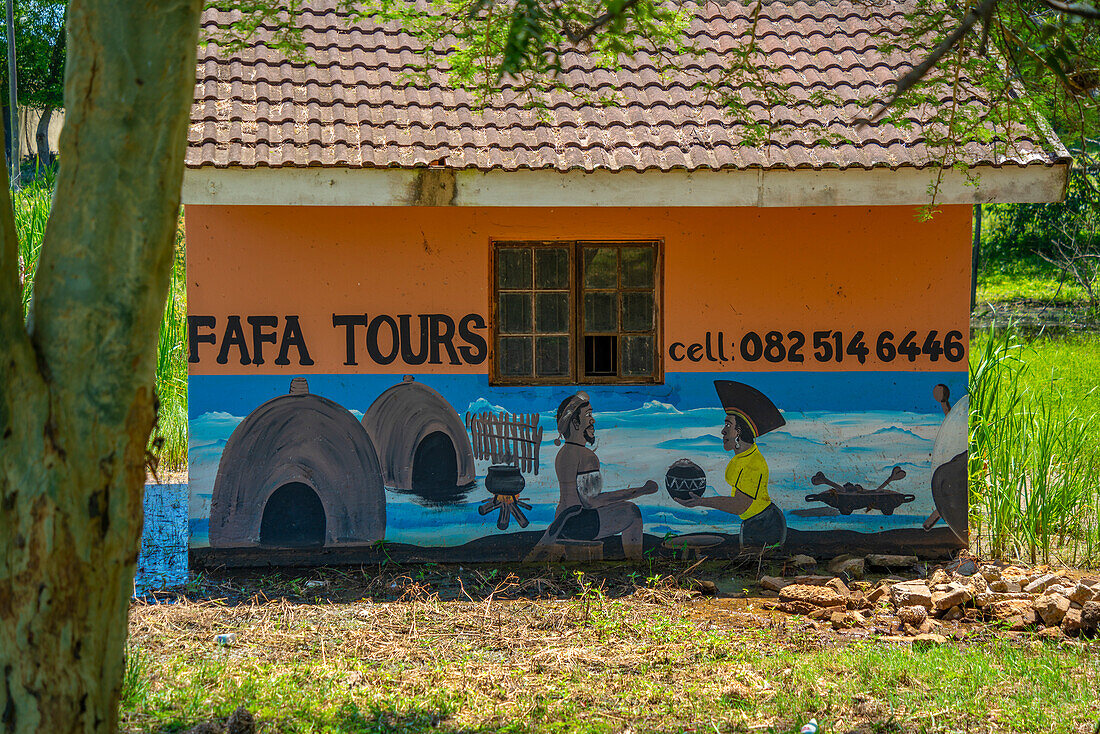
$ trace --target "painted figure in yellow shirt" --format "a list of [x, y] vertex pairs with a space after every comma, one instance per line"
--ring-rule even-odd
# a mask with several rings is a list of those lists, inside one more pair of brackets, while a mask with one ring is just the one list
[[[675, 500], [688, 507], [704, 506], [739, 516], [741, 520], [740, 539], [743, 548], [760, 548], [784, 544], [786, 537], [786, 523], [783, 513], [771, 500], [768, 493], [769, 468], [756, 443], [759, 434], [756, 424], [749, 412], [733, 404], [728, 398], [729, 389], [718, 391], [726, 414], [722, 435], [724, 449], [734, 453], [726, 468], [725, 480], [731, 490], [728, 496], [701, 497]], [[770, 430], [783, 423], [782, 417], [772, 417], [764, 430]], [[724, 385], [735, 385], [744, 393], [747, 386], [728, 382]]]

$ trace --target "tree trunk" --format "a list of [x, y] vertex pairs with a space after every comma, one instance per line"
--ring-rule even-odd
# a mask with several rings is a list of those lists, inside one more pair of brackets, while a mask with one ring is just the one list
[[35, 138], [38, 162], [40, 166], [50, 165], [52, 157], [49, 145], [49, 126], [54, 110], [52, 106], [47, 105], [41, 110], [41, 114], [36, 129]]
[[5, 186], [0, 198], [0, 732], [110, 732], [116, 729], [129, 601], [140, 540], [145, 447], [154, 419], [154, 368], [158, 326], [167, 290], [193, 86], [200, 0], [139, 1], [72, 0], [67, 15], [66, 125], [61, 138], [62, 162], [36, 279], [33, 324], [23, 324], [17, 268], [18, 252], [10, 199]]

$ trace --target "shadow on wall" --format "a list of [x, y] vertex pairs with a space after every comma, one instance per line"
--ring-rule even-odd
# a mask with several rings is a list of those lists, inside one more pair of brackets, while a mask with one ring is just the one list
[[293, 378], [289, 393], [272, 399], [255, 409], [232, 433], [221, 456], [211, 500], [209, 545], [222, 548], [257, 546], [308, 547], [372, 543], [384, 538], [386, 525], [384, 485], [378, 456], [367, 432], [352, 413], [330, 399], [310, 394], [306, 378]]
[[462, 419], [448, 401], [437, 391], [414, 380], [412, 376], [405, 376], [402, 382], [384, 391], [371, 405], [363, 416], [362, 425], [378, 450], [385, 486], [416, 495], [429, 505], [442, 506], [460, 502], [474, 482], [476, 474], [472, 446]]

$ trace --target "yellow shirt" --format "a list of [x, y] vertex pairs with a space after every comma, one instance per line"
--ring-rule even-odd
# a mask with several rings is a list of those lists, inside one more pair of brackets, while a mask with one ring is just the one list
[[731, 496], [740, 491], [753, 499], [752, 504], [739, 516], [744, 521], [765, 510], [771, 502], [768, 492], [769, 469], [765, 460], [754, 443], [751, 449], [739, 454], [735, 454], [727, 466], [725, 474], [726, 481], [731, 487]]

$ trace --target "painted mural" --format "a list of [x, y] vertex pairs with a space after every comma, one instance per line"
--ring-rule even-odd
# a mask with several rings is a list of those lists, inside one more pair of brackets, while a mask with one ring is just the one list
[[287, 377], [192, 376], [191, 500], [189, 510], [193, 547], [201, 558], [302, 559], [301, 553], [379, 554], [425, 560], [488, 561], [574, 561], [645, 557], [721, 557], [772, 550], [932, 549], [962, 546], [966, 536], [966, 373], [880, 373], [859, 387], [878, 386], [883, 392], [854, 389], [842, 373], [682, 373], [656, 387], [490, 388], [482, 375], [316, 375]]
[[862, 550], [942, 556], [965, 543], [967, 527], [966, 456], [968, 302], [971, 208], [951, 205], [928, 221], [908, 207], [570, 207], [422, 207], [418, 208], [209, 205], [187, 208], [191, 560], [198, 565], [352, 563], [387, 559], [446, 562], [561, 562], [609, 559], [728, 557], [743, 554], [810, 552], [820, 557]]

